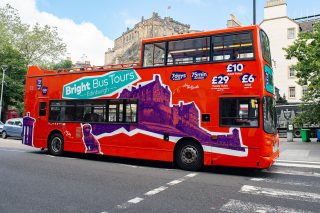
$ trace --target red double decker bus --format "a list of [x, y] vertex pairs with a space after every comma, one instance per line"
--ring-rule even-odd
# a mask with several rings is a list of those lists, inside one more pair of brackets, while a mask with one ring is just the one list
[[47, 148], [52, 155], [60, 155], [65, 151], [97, 154], [173, 162], [181, 168], [188, 170], [196, 170], [205, 165], [216, 165], [257, 168], [269, 168], [279, 155], [279, 141], [276, 131], [275, 119], [273, 75], [268, 37], [258, 26], [249, 26], [147, 39], [142, 41], [141, 62], [138, 66], [115, 65], [96, 67], [89, 67], [78, 70], [49, 71], [33, 66], [29, 68], [26, 79], [25, 106], [25, 114], [23, 126], [23, 143], [38, 148]]

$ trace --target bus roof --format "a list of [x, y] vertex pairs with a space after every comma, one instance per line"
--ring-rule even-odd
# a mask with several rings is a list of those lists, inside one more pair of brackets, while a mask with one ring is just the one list
[[249, 26], [244, 26], [227, 28], [215, 30], [199, 32], [188, 33], [184, 34], [172, 35], [160, 37], [144, 39], [143, 38], [142, 43], [149, 43], [161, 41], [173, 40], [191, 37], [198, 37], [210, 35], [214, 34], [229, 33], [241, 31], [252, 30], [256, 29], [260, 29], [261, 28], [257, 25], [253, 25]]

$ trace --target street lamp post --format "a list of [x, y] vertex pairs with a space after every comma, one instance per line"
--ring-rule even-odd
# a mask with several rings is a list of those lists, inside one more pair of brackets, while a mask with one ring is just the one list
[[256, 25], [256, 0], [253, 0], [253, 25]]
[[5, 71], [7, 70], [8, 66], [6, 65], [2, 65], [1, 67], [3, 71], [2, 80], [1, 90], [0, 105], [0, 120], [1, 122], [2, 114], [2, 109], [3, 95], [4, 81]]

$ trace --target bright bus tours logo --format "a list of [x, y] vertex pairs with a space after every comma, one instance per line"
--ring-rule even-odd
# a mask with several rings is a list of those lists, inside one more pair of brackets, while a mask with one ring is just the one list
[[129, 69], [127, 70], [115, 71], [99, 76], [95, 76], [83, 77], [63, 86], [63, 98], [74, 99], [91, 99], [100, 97], [105, 96], [109, 96], [113, 95], [128, 85], [132, 84], [141, 79], [134, 69]]

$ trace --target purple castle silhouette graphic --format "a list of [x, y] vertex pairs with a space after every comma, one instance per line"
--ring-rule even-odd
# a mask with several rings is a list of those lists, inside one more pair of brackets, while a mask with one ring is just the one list
[[23, 119], [22, 136], [22, 143], [26, 145], [33, 146], [33, 135], [35, 119], [31, 117], [30, 116], [30, 112], [27, 112], [27, 114]]
[[95, 136], [106, 132], [110, 133], [122, 127], [129, 131], [136, 128], [160, 134], [168, 134], [169, 136], [186, 137], [193, 137], [199, 141], [203, 145], [241, 151], [245, 151], [245, 148], [241, 146], [239, 129], [233, 129], [231, 134], [222, 135], [218, 135], [214, 137], [206, 131], [200, 127], [200, 114], [198, 109], [194, 103], [185, 103], [181, 102], [177, 105], [170, 106], [171, 100], [171, 92], [168, 87], [162, 85], [159, 75], [156, 75], [154, 80], [149, 83], [142, 86], [141, 83], [137, 88], [132, 86], [131, 90], [125, 89], [120, 93], [119, 98], [131, 98], [138, 99], [138, 125], [122, 124], [105, 125], [99, 124], [92, 124], [92, 132]]

